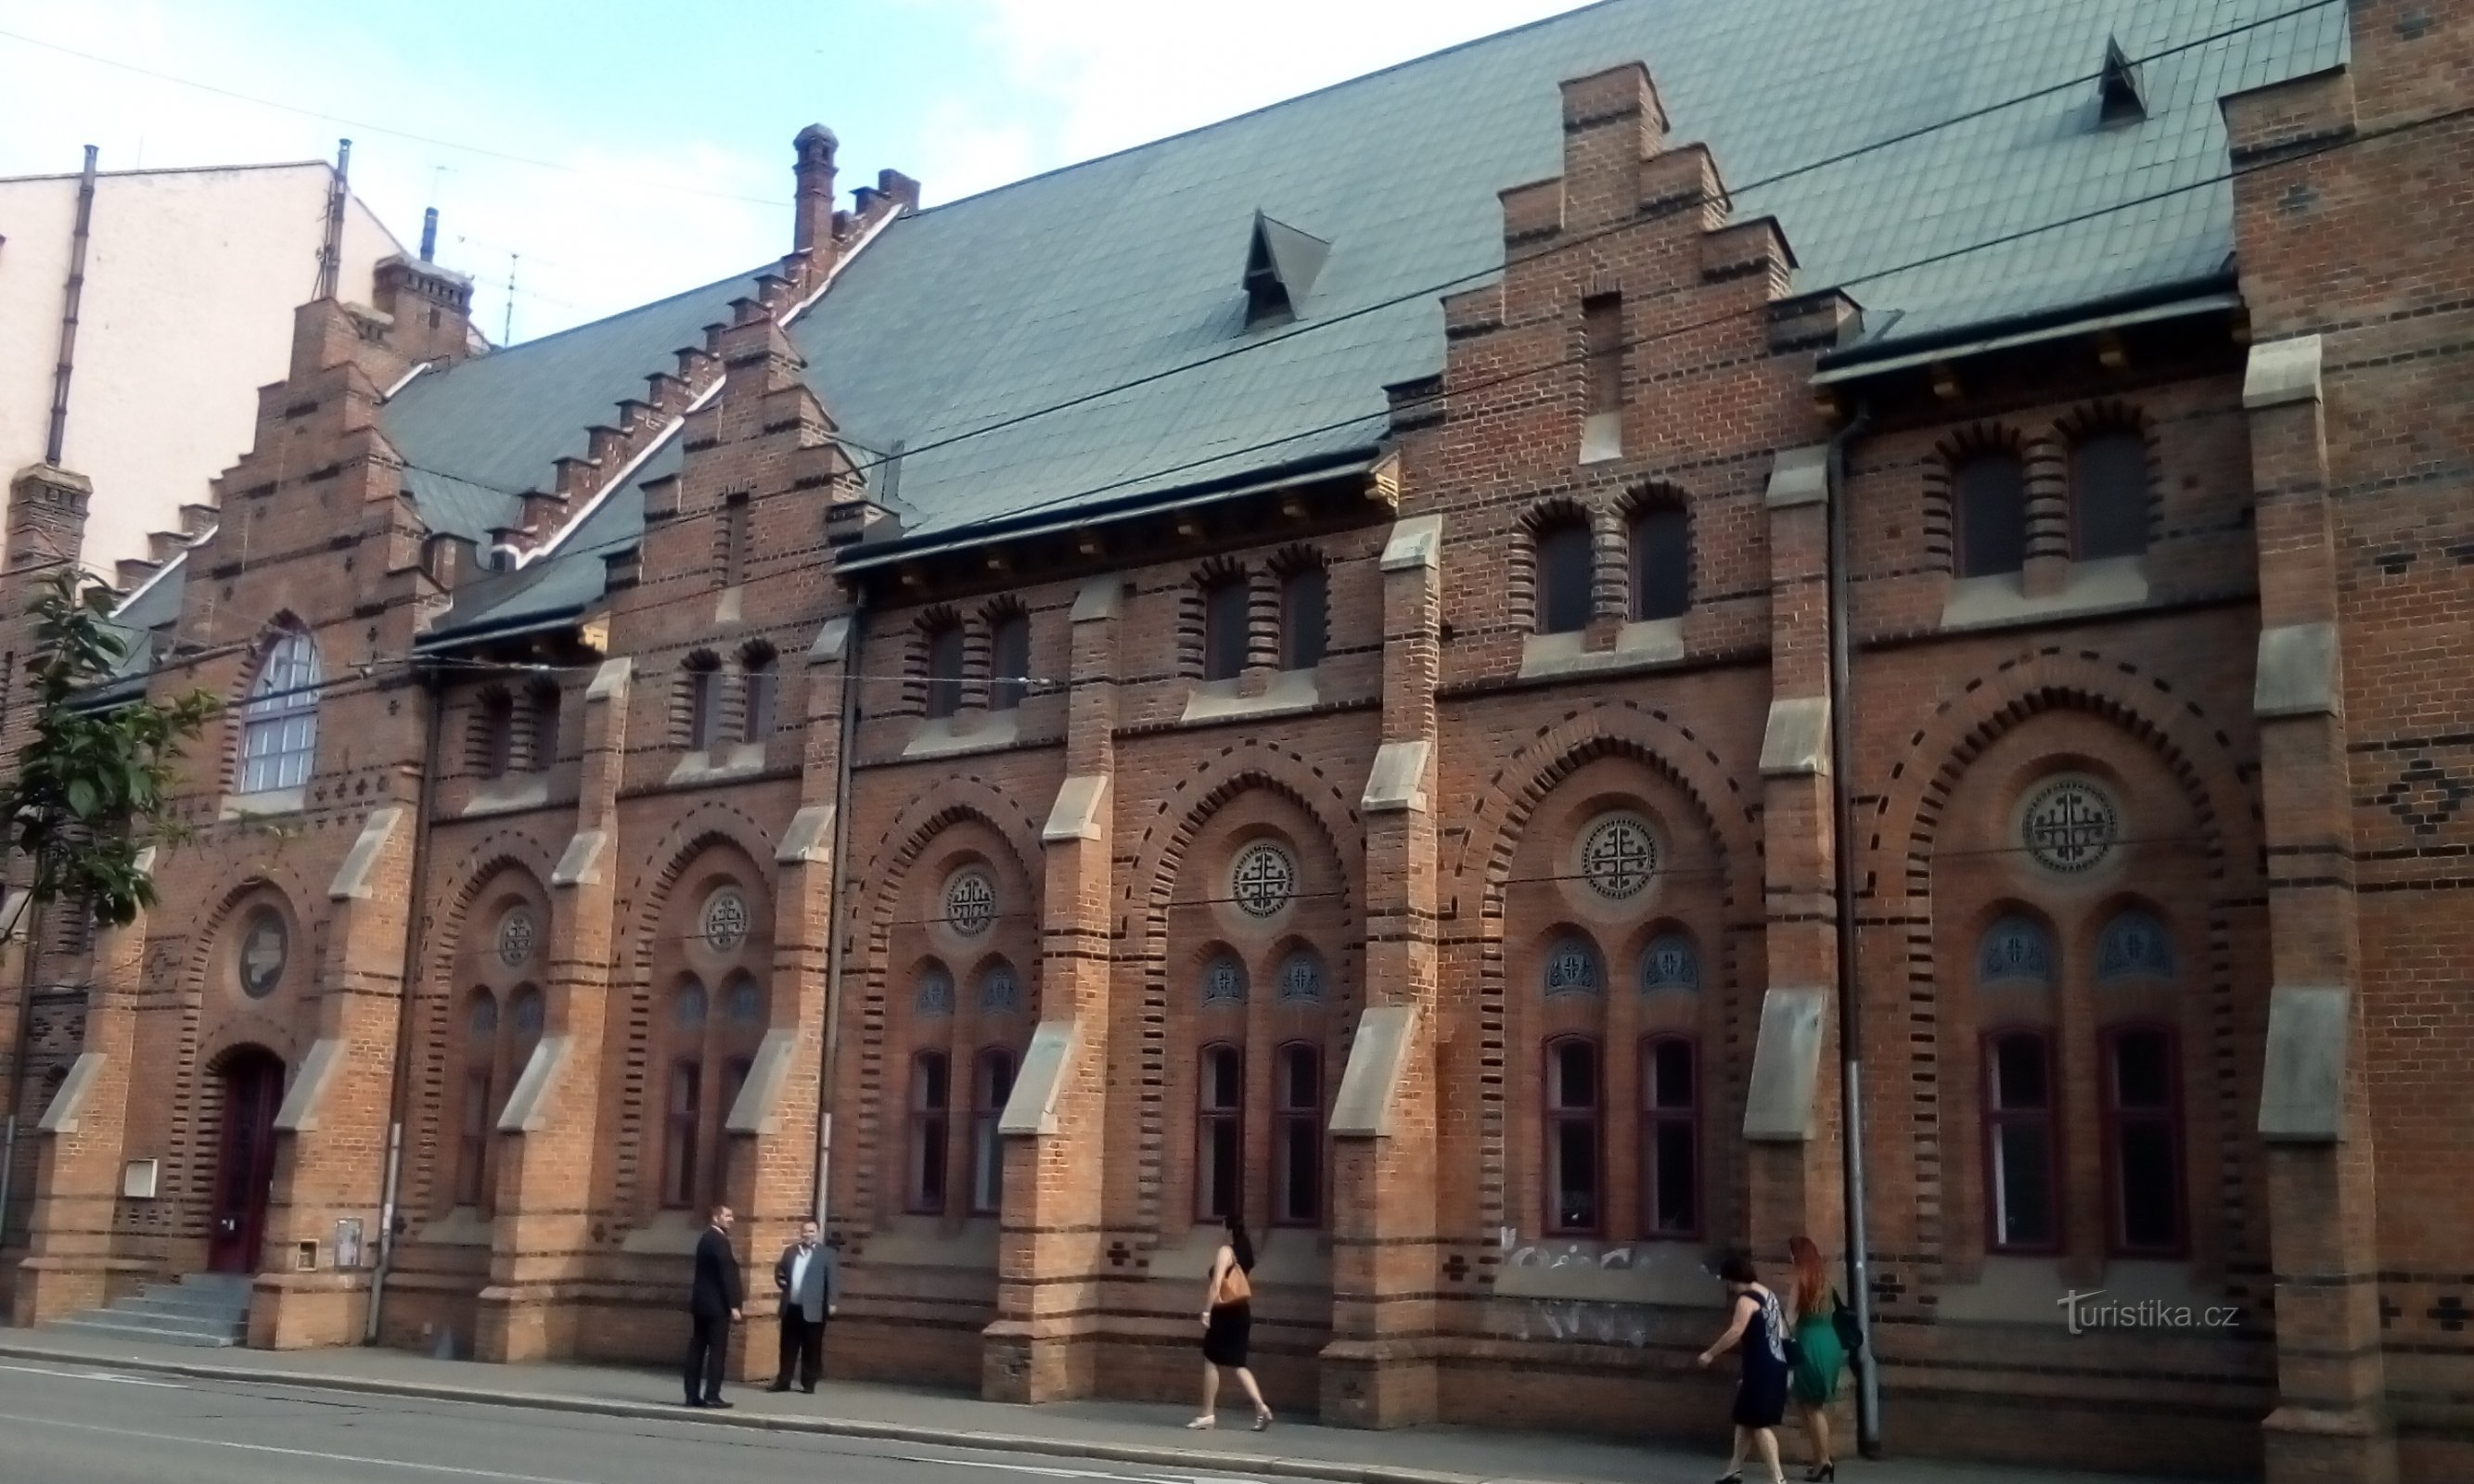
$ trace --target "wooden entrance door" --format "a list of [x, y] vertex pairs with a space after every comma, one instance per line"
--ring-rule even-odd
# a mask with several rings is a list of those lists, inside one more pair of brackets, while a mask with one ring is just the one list
[[264, 1050], [249, 1049], [236, 1054], [221, 1074], [224, 1111], [209, 1239], [208, 1267], [218, 1273], [250, 1274], [258, 1268], [274, 1167], [274, 1124], [282, 1100], [284, 1063]]

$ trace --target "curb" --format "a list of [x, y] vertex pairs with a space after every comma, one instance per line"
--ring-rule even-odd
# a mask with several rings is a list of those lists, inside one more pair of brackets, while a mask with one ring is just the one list
[[429, 1400], [684, 1423], [987, 1451], [1007, 1452], [1346, 1484], [1525, 1484], [1516, 1479], [1343, 1462], [931, 1427], [859, 1420], [733, 1411], [717, 1414], [655, 1403], [554, 1394], [503, 1391], [251, 1367], [224, 1366], [0, 1343], [0, 1356], [102, 1369], [117, 1369], [220, 1381], [265, 1384], [365, 1395], [392, 1395]]

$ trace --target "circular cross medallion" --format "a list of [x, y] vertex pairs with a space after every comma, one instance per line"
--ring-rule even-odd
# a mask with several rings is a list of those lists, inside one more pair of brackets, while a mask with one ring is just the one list
[[536, 938], [536, 924], [529, 908], [518, 906], [508, 910], [500, 920], [497, 935], [497, 951], [501, 962], [511, 967], [521, 966], [529, 961], [533, 954]]
[[261, 908], [248, 917], [240, 948], [238, 965], [241, 987], [250, 998], [262, 998], [273, 992], [279, 983], [288, 961], [288, 931], [281, 915], [271, 908]]
[[1257, 841], [1245, 847], [1237, 857], [1231, 871], [1230, 895], [1245, 913], [1260, 920], [1273, 917], [1288, 905], [1296, 892], [1297, 871], [1293, 858], [1278, 845], [1268, 841]]
[[2103, 791], [2088, 779], [2073, 777], [2051, 781], [2031, 794], [2021, 815], [2022, 841], [2033, 860], [2044, 868], [2061, 874], [2081, 874], [2094, 868], [2109, 858], [2119, 839], [2119, 813], [2113, 801]]
[[996, 888], [992, 877], [985, 869], [967, 867], [949, 877], [944, 893], [946, 923], [954, 933], [964, 937], [978, 937], [991, 926], [996, 912]]
[[745, 897], [736, 888], [726, 887], [717, 889], [709, 897], [703, 914], [703, 935], [708, 948], [718, 955], [736, 952], [745, 941], [750, 928], [750, 911]]
[[1583, 835], [1578, 858], [1579, 873], [1597, 894], [1613, 902], [1636, 897], [1646, 888], [1658, 868], [1659, 851], [1656, 839], [1645, 820], [1628, 813], [1600, 816]]

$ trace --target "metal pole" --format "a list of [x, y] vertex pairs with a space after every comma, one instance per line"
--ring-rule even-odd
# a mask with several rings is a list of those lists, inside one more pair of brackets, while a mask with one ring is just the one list
[[346, 203], [349, 192], [349, 169], [352, 141], [348, 138], [339, 141], [338, 158], [330, 189], [321, 252], [318, 280], [313, 300], [324, 301], [337, 297], [340, 287], [341, 241]]
[[60, 468], [64, 454], [64, 436], [90, 229], [92, 206], [96, 189], [97, 147], [88, 144], [85, 149], [73, 229], [71, 261], [66, 280], [55, 377], [55, 384], [46, 440], [45, 464]]
[[832, 1142], [844, 968], [844, 928], [840, 911], [847, 873], [846, 859], [856, 731], [860, 717], [858, 662], [863, 644], [866, 600], [862, 592], [851, 614], [841, 660], [842, 683], [836, 798], [827, 920], [828, 951], [826, 1019], [819, 1082], [817, 1139], [813, 1213], [821, 1229], [829, 1213]]
[[[30, 900], [22, 917], [25, 923], [25, 958], [15, 1019], [16, 1023], [4, 1145], [0, 1145], [0, 1247], [6, 1246], [10, 1204], [25, 1084], [30, 1064], [29, 1044], [32, 1027], [31, 1001], [35, 990], [42, 938], [46, 904], [39, 896]], [[44, 874], [38, 864], [36, 878], [39, 882]]]
[[1869, 404], [1860, 404], [1855, 417], [1830, 439], [1826, 474], [1828, 485], [1830, 645], [1836, 965], [1841, 1067], [1843, 1193], [1847, 1275], [1853, 1306], [1865, 1345], [1856, 1367], [1858, 1449], [1865, 1458], [1880, 1458], [1882, 1451], [1878, 1344], [1873, 1322], [1869, 1266], [1861, 1083], [1861, 1018], [1856, 966], [1855, 830], [1854, 826], [1848, 548], [1850, 521], [1844, 473], [1845, 448], [1870, 424]]

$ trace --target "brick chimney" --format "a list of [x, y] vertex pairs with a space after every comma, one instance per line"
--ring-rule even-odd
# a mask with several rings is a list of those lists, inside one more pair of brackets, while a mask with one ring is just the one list
[[464, 357], [470, 347], [472, 280], [432, 263], [395, 255], [380, 261], [374, 270], [373, 306], [393, 320], [387, 337], [390, 348], [410, 361], [453, 361]]
[[817, 269], [830, 262], [835, 244], [834, 197], [838, 141], [834, 134], [821, 124], [812, 124], [796, 134], [794, 253], [822, 256]]

